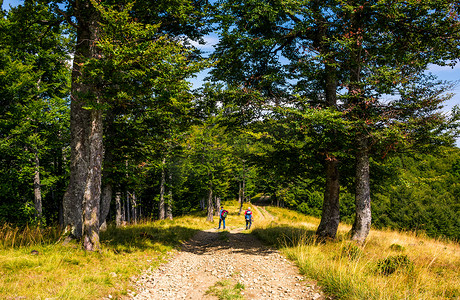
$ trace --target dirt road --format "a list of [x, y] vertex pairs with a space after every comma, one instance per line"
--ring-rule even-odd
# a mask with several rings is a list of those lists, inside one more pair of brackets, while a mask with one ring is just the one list
[[158, 269], [146, 272], [137, 280], [135, 286], [137, 291], [129, 293], [132, 299], [218, 299], [215, 295], [207, 293], [212, 286], [217, 286], [224, 281], [243, 284], [244, 288], [241, 293], [245, 299], [327, 299], [314, 282], [303, 278], [294, 264], [287, 260], [274, 249], [265, 246], [254, 236], [248, 233], [242, 228], [235, 228], [225, 232], [215, 229], [198, 232], [195, 237], [183, 245], [182, 249], [173, 255], [169, 261]]

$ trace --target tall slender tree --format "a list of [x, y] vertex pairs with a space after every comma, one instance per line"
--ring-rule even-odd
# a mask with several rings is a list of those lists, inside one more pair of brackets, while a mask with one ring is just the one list
[[[93, 250], [99, 248], [98, 233], [100, 221], [106, 218], [100, 215], [101, 185], [103, 154], [104, 113], [110, 103], [118, 103], [122, 106], [148, 99], [153, 99], [174, 101], [174, 94], [187, 87], [185, 79], [198, 69], [198, 65], [193, 66], [189, 64], [196, 59], [186, 47], [190, 44], [187, 38], [174, 37], [188, 32], [194, 38], [199, 38], [202, 17], [200, 12], [205, 3], [185, 0], [175, 3], [184, 9], [176, 10], [166, 1], [152, 7], [149, 1], [140, 1], [135, 5], [130, 1], [120, 2], [84, 0], [75, 2], [48, 1], [55, 11], [74, 27], [77, 37], [73, 62], [71, 108], [71, 157], [70, 180], [64, 199], [64, 222], [74, 236], [82, 239], [85, 250]], [[187, 13], [193, 14], [198, 17], [187, 23]], [[103, 203], [105, 208], [111, 190], [107, 190]], [[171, 91], [169, 99], [162, 91]], [[171, 38], [164, 36], [167, 32], [172, 33]], [[115, 5], [113, 10], [108, 6]], [[136, 97], [135, 88], [139, 93]]]
[[[440, 97], [430, 102], [424, 96], [408, 100], [405, 95], [396, 101], [387, 101], [385, 96], [414, 88], [407, 83], [415, 79], [418, 85], [433, 86], [434, 82], [423, 75], [429, 63], [444, 65], [458, 60], [458, 39], [459, 29], [458, 4], [454, 1], [427, 1], [423, 3], [416, 1], [253, 1], [231, 0], [220, 2], [220, 9], [217, 19], [222, 26], [222, 38], [214, 55], [220, 59], [212, 73], [215, 79], [263, 91], [272, 97], [284, 86], [309, 99], [312, 106], [321, 106], [339, 110], [354, 125], [349, 128], [349, 138], [355, 142], [354, 153], [356, 161], [356, 221], [352, 231], [352, 239], [362, 242], [367, 236], [371, 221], [370, 206], [369, 161], [372, 145], [380, 144], [389, 136], [393, 142], [409, 141], [415, 135], [409, 134], [424, 128], [411, 126], [424, 122], [427, 128], [442, 127], [442, 117], [437, 111], [445, 98]], [[324, 197], [323, 217], [317, 233], [323, 236], [334, 237], [338, 226], [338, 200], [339, 190], [336, 154], [347, 150], [332, 142], [325, 150], [326, 187]], [[394, 121], [406, 114], [420, 121], [405, 124]], [[401, 104], [406, 101], [418, 104], [423, 116], [415, 109], [415, 105], [407, 106]], [[333, 129], [329, 135], [337, 135]]]

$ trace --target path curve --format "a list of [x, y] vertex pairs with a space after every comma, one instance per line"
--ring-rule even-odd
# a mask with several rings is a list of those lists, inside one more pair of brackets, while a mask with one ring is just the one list
[[228, 280], [245, 284], [242, 293], [245, 299], [327, 299], [313, 281], [308, 280], [299, 274], [298, 269], [294, 264], [286, 259], [276, 250], [265, 246], [254, 236], [248, 233], [241, 228], [236, 228], [220, 234], [216, 228], [199, 232], [190, 240], [182, 245], [182, 249], [175, 254], [169, 261], [157, 269], [147, 271], [138, 278], [135, 284], [136, 292], [130, 292], [130, 298], [139, 300], [150, 299], [218, 299], [213, 295], [206, 294], [210, 287], [215, 285], [217, 281]]

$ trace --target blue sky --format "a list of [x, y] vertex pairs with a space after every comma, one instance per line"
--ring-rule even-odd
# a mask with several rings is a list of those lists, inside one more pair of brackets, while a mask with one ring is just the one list
[[[459, 82], [454, 88], [454, 89], [450, 92], [454, 94], [453, 98], [446, 103], [446, 110], [450, 110], [453, 106], [457, 105], [460, 106], [460, 64], [458, 64], [453, 68], [449, 67], [445, 67], [433, 66], [428, 71], [437, 76], [440, 80], [455, 81]], [[208, 52], [212, 52], [214, 46], [218, 41], [217, 35], [213, 34], [205, 37], [206, 45], [200, 45], [200, 48]], [[195, 87], [201, 86], [204, 77], [206, 76], [207, 72], [206, 71], [199, 73], [196, 77], [191, 79], [191, 81]], [[23, 3], [23, 0], [4, 0], [3, 3], [2, 8], [8, 10], [10, 5], [15, 6]], [[460, 146], [460, 138], [457, 141], [457, 146]]]

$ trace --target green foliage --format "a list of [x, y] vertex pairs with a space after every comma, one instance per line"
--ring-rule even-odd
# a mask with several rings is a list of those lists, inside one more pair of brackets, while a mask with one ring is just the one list
[[397, 244], [391, 244], [389, 248], [394, 251], [403, 252], [405, 251], [405, 247], [401, 245]]
[[410, 230], [422, 233], [432, 237], [446, 237], [456, 240], [460, 240], [460, 207], [458, 201], [460, 194], [460, 186], [456, 177], [451, 171], [454, 167], [460, 153], [458, 149], [446, 148], [437, 154], [415, 155], [407, 155], [388, 160], [388, 165], [393, 168], [395, 176], [376, 181], [375, 184], [379, 186], [378, 191], [373, 196], [373, 223], [376, 228], [389, 228], [403, 230]]
[[309, 194], [306, 200], [297, 206], [297, 210], [305, 214], [312, 216], [320, 217], [321, 215], [322, 206], [323, 202], [323, 194], [317, 191], [314, 191], [309, 193]]
[[2, 44], [0, 51], [0, 95], [2, 106], [0, 113], [0, 194], [1, 207], [0, 221], [14, 222], [18, 224], [36, 221], [33, 195], [34, 176], [37, 171], [40, 175], [43, 216], [48, 219], [57, 220], [58, 210], [65, 186], [66, 174], [64, 163], [67, 153], [69, 134], [69, 113], [68, 100], [70, 71], [68, 63], [70, 56], [69, 42], [73, 36], [53, 13], [48, 6], [34, 1], [27, 1], [24, 5], [11, 9], [0, 21], [0, 37]]
[[395, 256], [390, 256], [384, 259], [378, 261], [376, 267], [376, 271], [381, 274], [385, 275], [389, 275], [399, 271], [411, 272], [414, 268], [414, 263], [409, 259], [407, 255], [397, 255]]
[[[103, 103], [87, 103], [86, 109], [104, 109], [104, 183], [112, 183], [116, 192], [126, 191], [136, 195], [144, 216], [155, 216], [162, 170], [172, 177], [166, 188], [173, 193], [175, 215], [200, 209], [200, 202], [210, 190], [221, 199], [236, 199], [241, 181], [245, 180], [246, 200], [258, 193], [270, 196], [271, 201], [313, 216], [321, 216], [325, 179], [323, 174], [325, 159], [339, 159], [341, 191], [340, 200], [341, 222], [352, 223], [354, 212], [354, 134], [366, 131], [372, 139], [371, 172], [373, 227], [415, 231], [432, 236], [460, 240], [459, 196], [460, 158], [456, 149], [422, 147], [452, 142], [459, 116], [455, 109], [450, 114], [440, 114], [438, 108], [449, 97], [442, 93], [451, 86], [425, 74], [427, 64], [453, 64], [458, 57], [458, 13], [449, 1], [410, 2], [403, 4], [397, 1], [346, 2], [314, 1], [219, 1], [213, 19], [222, 26], [221, 40], [213, 57], [217, 59], [211, 73], [215, 82], [192, 94], [189, 78], [210, 65], [191, 44], [209, 30], [210, 6], [201, 1], [188, 0], [148, 2], [149, 1], [90, 1], [100, 12], [101, 31], [96, 45], [100, 55], [84, 62], [81, 71], [88, 75], [78, 79], [99, 86]], [[38, 156], [45, 217], [52, 221], [58, 220], [60, 204], [67, 180], [69, 143], [69, 62], [75, 33], [64, 22], [55, 2], [28, 1], [4, 14], [0, 20], [0, 202], [0, 219], [17, 223], [36, 222], [33, 206], [34, 159]], [[391, 157], [392, 152], [413, 147], [431, 154], [423, 155], [408, 153]], [[445, 36], [452, 43], [443, 43], [439, 36]], [[331, 94], [340, 101], [331, 105]], [[332, 82], [335, 86], [332, 92], [326, 88]]]
[[358, 259], [363, 256], [364, 251], [363, 250], [363, 249], [354, 243], [345, 243], [347, 244], [343, 245], [341, 249], [341, 253], [342, 257], [345, 257], [349, 259], [350, 260], [354, 260]]

